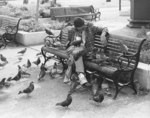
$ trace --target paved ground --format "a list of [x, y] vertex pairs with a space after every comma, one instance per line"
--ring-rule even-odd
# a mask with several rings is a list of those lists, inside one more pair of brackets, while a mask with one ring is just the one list
[[[104, 101], [100, 104], [98, 104], [90, 100], [89, 101], [90, 96], [90, 92], [84, 89], [80, 89], [76, 91], [76, 92], [73, 96], [73, 101], [67, 110], [67, 108], [56, 107], [55, 104], [65, 99], [67, 93], [69, 89], [69, 85], [63, 84], [63, 76], [56, 75], [55, 79], [50, 78], [48, 74], [44, 77], [44, 81], [40, 82], [41, 83], [37, 82], [37, 77], [39, 72], [39, 68], [33, 64], [31, 68], [26, 71], [32, 74], [29, 78], [26, 77], [17, 82], [12, 82], [11, 88], [5, 88], [0, 90], [0, 118], [59, 118], [85, 118], [83, 117], [90, 118], [149, 118], [150, 114], [150, 94], [146, 95], [133, 95], [132, 90], [128, 89], [120, 93], [118, 97], [115, 101], [111, 97], [105, 96]], [[37, 59], [36, 55], [40, 50], [41, 45], [27, 47], [27, 51], [23, 57], [22, 61], [18, 63], [17, 59], [21, 56], [16, 53], [25, 47], [23, 46], [19, 46], [17, 47], [13, 45], [10, 45], [5, 49], [0, 50], [0, 54], [2, 54], [7, 57], [9, 63], [3, 68], [0, 68], [1, 77], [0, 78], [1, 79], [4, 77], [14, 76], [17, 72], [17, 65], [22, 65], [26, 63], [27, 59], [31, 59], [31, 62]], [[101, 9], [102, 13], [103, 13], [100, 21], [95, 23], [95, 25], [100, 25], [107, 26], [111, 32], [112, 31], [124, 27], [128, 23], [127, 19], [130, 17], [126, 16], [119, 16], [119, 12], [117, 7], [115, 8], [105, 8]], [[25, 95], [18, 95], [18, 91], [23, 89], [28, 85], [30, 81], [34, 81], [35, 85], [35, 89], [29, 98]], [[39, 58], [43, 61], [42, 57]], [[50, 62], [51, 65], [54, 62]], [[128, 10], [128, 8], [125, 9]]]

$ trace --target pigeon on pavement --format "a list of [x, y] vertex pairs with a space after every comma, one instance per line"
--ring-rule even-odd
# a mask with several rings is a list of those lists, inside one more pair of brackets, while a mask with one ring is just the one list
[[38, 66], [41, 62], [40, 58], [38, 57], [36, 61], [33, 61], [34, 64]]
[[42, 64], [40, 68], [40, 73], [38, 77], [38, 81], [39, 81], [45, 76], [47, 69], [47, 67], [46, 69], [43, 63]]
[[6, 45], [4, 44], [0, 44], [0, 50], [3, 46], [5, 49]]
[[34, 88], [34, 84], [33, 83], [35, 82], [31, 81], [33, 82], [30, 82], [29, 86], [25, 89], [21, 91], [20, 90], [18, 94], [20, 94], [24, 93], [28, 95], [32, 92], [33, 92]]
[[32, 74], [28, 73], [22, 69], [20, 65], [18, 65], [18, 71], [21, 71], [21, 75], [26, 75], [30, 76]]
[[3, 88], [5, 83], [6, 78], [3, 78], [0, 82], [0, 88]]
[[27, 64], [22, 65], [27, 68], [31, 67], [31, 63], [29, 59], [27, 60]]
[[7, 80], [7, 81], [11, 81], [12, 77], [8, 77]]
[[35, 55], [37, 56], [42, 55], [42, 53], [40, 52]]
[[56, 104], [56, 106], [68, 107], [72, 102], [72, 98], [71, 94], [68, 94], [66, 100], [65, 100], [61, 102]]
[[10, 80], [13, 81], [11, 80], [17, 81], [21, 79], [21, 71], [18, 71], [17, 75]]
[[104, 99], [104, 95], [102, 94], [98, 94], [94, 96], [93, 95], [93, 100], [96, 102], [101, 103]]
[[27, 49], [28, 48], [24, 48], [24, 49], [16, 53], [24, 55]]
[[8, 62], [6, 57], [4, 57], [1, 53], [0, 56], [1, 61], [6, 62]]

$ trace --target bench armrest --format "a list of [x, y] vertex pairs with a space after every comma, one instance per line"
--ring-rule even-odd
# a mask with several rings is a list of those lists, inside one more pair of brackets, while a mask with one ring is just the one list
[[7, 26], [6, 28], [5, 26], [6, 33], [10, 34], [14, 34], [17, 33], [17, 29], [18, 31], [17, 26]]
[[50, 35], [44, 38], [44, 45], [47, 46], [53, 46], [54, 43], [58, 41], [59, 41], [59, 36]]
[[51, 35], [47, 36], [44, 40], [44, 46], [47, 47], [57, 47], [55, 48], [59, 47], [63, 47], [63, 49], [67, 49], [69, 47], [70, 43], [69, 41], [65, 44], [61, 44], [60, 41], [60, 36], [56, 36]]
[[[119, 68], [118, 68], [119, 70], [126, 70], [130, 68], [130, 71], [131, 69], [134, 69], [134, 65], [133, 68], [131, 68], [133, 64], [133, 62], [135, 61], [134, 58], [135, 58], [136, 54], [133, 54], [133, 55], [130, 54], [130, 55], [125, 55], [125, 54], [120, 55], [117, 60], [118, 63], [119, 65]], [[127, 61], [125, 61], [126, 59]], [[125, 62], [124, 62], [125, 61]], [[136, 63], [136, 62], [135, 62]]]

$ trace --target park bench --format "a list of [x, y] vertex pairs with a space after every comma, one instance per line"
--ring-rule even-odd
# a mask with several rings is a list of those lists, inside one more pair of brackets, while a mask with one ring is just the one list
[[[142, 45], [146, 39], [137, 38], [133, 37], [125, 36], [121, 36], [113, 34], [110, 34], [108, 38], [107, 45], [104, 46], [101, 40], [100, 39], [100, 35], [95, 35], [94, 42], [94, 49], [99, 50], [95, 52], [92, 52], [92, 55], [95, 54], [94, 59], [93, 57], [91, 58], [88, 54], [84, 56], [84, 60], [86, 75], [91, 75], [86, 77], [93, 77], [91, 78], [87, 78], [89, 79], [96, 78], [94, 77], [99, 78], [103, 80], [105, 79], [106, 80], [114, 83], [115, 87], [115, 92], [114, 99], [116, 98], [120, 90], [125, 87], [130, 87], [135, 91], [133, 92], [137, 93], [134, 83], [134, 75], [135, 71], [136, 71], [140, 56], [140, 52], [142, 47]], [[66, 60], [68, 59], [68, 55], [65, 49], [61, 50], [47, 46], [43, 46], [41, 50], [45, 61], [45, 63], [50, 59], [57, 58], [63, 65], [65, 70], [67, 67]], [[126, 53], [122, 52], [120, 45], [120, 40], [125, 45], [128, 47], [128, 51]], [[98, 53], [101, 57], [101, 53], [102, 54], [108, 57], [99, 61], [94, 61], [96, 60], [96, 56]]]
[[[134, 75], [135, 71], [136, 71], [140, 56], [140, 52], [142, 47], [142, 45], [146, 39], [142, 39], [133, 37], [125, 36], [121, 36], [113, 34], [110, 34], [106, 46], [103, 46], [101, 39], [100, 41], [100, 36], [96, 35], [95, 38], [94, 43], [94, 47], [99, 50], [95, 53], [101, 56], [103, 56], [103, 59], [98, 59], [100, 60], [99, 62], [94, 59], [89, 59], [88, 61], [88, 57], [87, 55], [85, 63], [86, 72], [92, 76], [90, 77], [94, 77], [98, 78], [98, 77], [104, 80], [104, 79], [110, 81], [108, 82], [113, 82], [113, 83], [115, 86], [115, 92], [114, 99], [116, 98], [118, 94], [121, 89], [128, 86], [129, 87], [133, 89], [136, 95], [137, 92], [134, 83], [135, 85]], [[122, 41], [124, 45], [128, 47], [128, 51], [126, 53], [122, 52], [121, 47], [120, 41]]]
[[21, 19], [20, 18], [16, 18], [4, 15], [0, 15], [0, 36], [2, 41], [3, 39], [3, 43], [6, 45], [8, 42], [15, 41], [16, 35], [18, 31], [19, 25]]
[[[44, 58], [44, 63], [45, 65], [47, 61], [51, 59], [54, 59], [60, 61], [60, 63], [64, 64], [63, 65], [63, 70], [65, 71], [67, 67], [66, 68], [67, 64], [66, 66], [66, 60], [68, 57], [68, 56], [66, 52], [68, 41], [68, 32], [72, 27], [72, 26], [68, 24], [69, 25], [67, 25], [63, 28], [62, 29], [60, 32], [61, 33], [57, 36], [53, 35], [54, 34], [47, 32], [49, 31], [45, 31], [48, 33], [46, 34], [50, 34], [46, 37], [45, 37], [44, 41], [45, 43], [44, 45], [41, 49], [42, 54]], [[57, 46], [53, 44], [57, 42], [60, 42], [62, 46], [57, 45]]]
[[65, 21], [68, 21], [75, 17], [83, 17], [85, 18], [90, 16], [91, 21], [92, 20], [96, 20], [97, 18], [100, 19], [101, 12], [97, 9], [96, 11], [92, 5], [90, 6], [82, 6], [66, 7], [54, 7], [50, 8], [50, 15], [52, 19], [65, 19]]

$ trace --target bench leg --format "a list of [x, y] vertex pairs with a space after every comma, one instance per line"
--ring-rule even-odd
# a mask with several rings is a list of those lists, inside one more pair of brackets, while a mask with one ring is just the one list
[[134, 94], [137, 94], [137, 91], [135, 85], [133, 77], [134, 79], [134, 72], [131, 76], [131, 86], [134, 91]]
[[134, 82], [131, 82], [132, 89], [134, 90], [134, 94], [137, 94], [137, 90], [136, 90]]
[[65, 61], [65, 59], [60, 58], [59, 60], [63, 67], [63, 70], [61, 74], [62, 74], [66, 71], [64, 70], [67, 70], [68, 66]]
[[6, 48], [6, 42], [3, 37], [4, 36], [0, 36], [0, 39], [2, 42], [0, 49], [2, 47]]
[[119, 76], [119, 72], [117, 72], [113, 77], [113, 82], [115, 86], [115, 94], [113, 98], [114, 99], [116, 99], [119, 92], [119, 87], [118, 82]]
[[119, 91], [118, 87], [118, 83], [116, 82], [114, 82], [115, 88], [115, 94], [113, 98], [114, 99], [116, 99], [117, 96]]
[[52, 58], [51, 57], [47, 57], [46, 55], [46, 51], [45, 53], [41, 47], [41, 51], [43, 58], [44, 56], [44, 66], [48, 60]]

